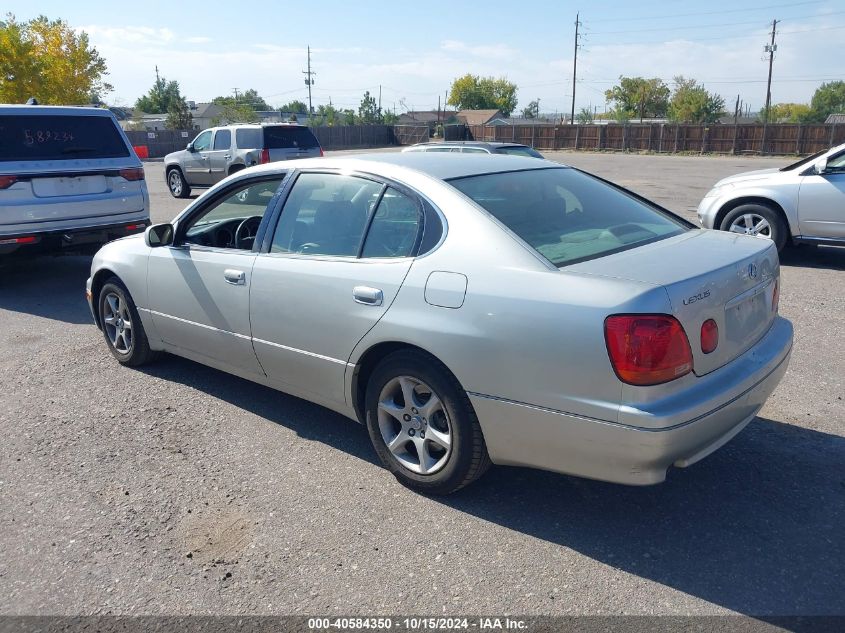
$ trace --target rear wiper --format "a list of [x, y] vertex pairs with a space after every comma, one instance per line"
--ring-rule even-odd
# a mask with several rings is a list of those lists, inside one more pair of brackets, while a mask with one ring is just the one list
[[96, 151], [96, 148], [86, 147], [70, 147], [61, 149], [61, 154], [74, 154], [79, 153], [92, 152]]

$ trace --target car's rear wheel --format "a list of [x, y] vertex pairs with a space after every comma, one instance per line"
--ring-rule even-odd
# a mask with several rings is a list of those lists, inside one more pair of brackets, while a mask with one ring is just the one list
[[140, 366], [155, 359], [157, 353], [150, 349], [146, 335], [135, 305], [128, 291], [117, 277], [110, 277], [100, 291], [98, 302], [100, 322], [109, 351], [121, 364], [129, 366]]
[[402, 483], [412, 489], [429, 494], [447, 494], [462, 488], [484, 474], [490, 463], [480, 426], [467, 396], [457, 381], [443, 365], [423, 352], [408, 350], [391, 354], [377, 366], [369, 380], [366, 395], [366, 421], [371, 440], [383, 464]]
[[741, 234], [749, 235], [774, 241], [779, 251], [786, 245], [788, 228], [781, 215], [770, 207], [760, 204], [751, 203], [738, 206], [726, 214], [722, 221], [720, 228], [726, 231]]
[[180, 169], [176, 168], [172, 168], [167, 173], [167, 183], [171, 194], [176, 198], [186, 198], [190, 195], [191, 190]]

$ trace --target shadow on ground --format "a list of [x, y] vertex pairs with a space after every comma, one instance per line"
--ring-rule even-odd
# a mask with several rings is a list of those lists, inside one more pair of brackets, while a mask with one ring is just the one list
[[91, 256], [45, 256], [45, 257], [22, 259], [0, 264], [0, 309], [29, 314], [72, 324], [92, 323], [92, 318], [85, 297], [85, 283], [90, 273]]
[[[527, 469], [497, 467], [470, 487], [450, 497], [436, 498], [447, 507], [578, 552], [619, 569], [746, 615], [845, 614], [845, 547], [842, 539], [845, 522], [845, 438], [759, 418], [727, 446], [689, 469], [670, 471], [666, 484], [638, 489]], [[185, 360], [170, 357], [144, 370], [151, 375], [189, 385], [314, 440], [378, 466], [365, 429], [326, 409]]]
[[799, 247], [787, 247], [780, 254], [781, 265], [786, 266], [817, 268], [823, 268], [835, 270], [845, 270], [845, 248], [834, 246], [811, 246], [803, 245]]

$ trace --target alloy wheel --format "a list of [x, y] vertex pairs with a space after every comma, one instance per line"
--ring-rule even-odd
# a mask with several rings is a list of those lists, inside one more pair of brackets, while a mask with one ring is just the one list
[[108, 338], [115, 350], [122, 354], [128, 354], [132, 351], [133, 337], [131, 316], [126, 302], [118, 293], [111, 292], [105, 296], [103, 304], [103, 322]]
[[182, 183], [182, 179], [180, 175], [176, 170], [172, 170], [169, 175], [168, 181], [171, 192], [177, 197], [181, 195], [183, 186]]
[[452, 424], [440, 397], [425, 382], [410, 376], [399, 376], [389, 381], [382, 389], [378, 401], [378, 425], [381, 436], [389, 451], [400, 464], [412, 472], [423, 475], [430, 475], [442, 469], [447, 463], [452, 453], [453, 437]]
[[769, 221], [760, 215], [753, 213], [746, 213], [734, 219], [729, 228], [729, 231], [740, 234], [744, 234], [767, 239], [772, 239], [772, 229]]

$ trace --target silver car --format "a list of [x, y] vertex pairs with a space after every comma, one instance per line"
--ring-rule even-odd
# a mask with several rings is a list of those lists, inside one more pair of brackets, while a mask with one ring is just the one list
[[845, 143], [779, 169], [767, 169], [742, 173], [719, 181], [707, 194], [698, 207], [698, 215], [702, 226], [773, 240], [780, 250], [789, 243], [829, 244], [845, 246]]
[[378, 456], [403, 484], [428, 493], [449, 493], [475, 480], [493, 463], [528, 466], [626, 484], [653, 484], [663, 481], [670, 466], [688, 467], [739, 433], [753, 418], [785, 373], [792, 346], [792, 324], [778, 316], [779, 262], [773, 242], [700, 229], [637, 196], [573, 168], [531, 158], [399, 153], [278, 163], [241, 171], [196, 200], [170, 224], [153, 225], [143, 236], [110, 243], [95, 256], [86, 289], [92, 312], [110, 351], [122, 365], [137, 366], [151, 360], [164, 350], [318, 403], [366, 425]]
[[522, 144], [505, 142], [461, 141], [435, 141], [415, 144], [403, 149], [402, 152], [462, 153], [511, 155], [538, 158], [543, 158], [542, 154], [531, 147]]
[[150, 224], [148, 195], [143, 166], [112, 113], [108, 109], [28, 105], [0, 105], [0, 260], [29, 254], [86, 250], [92, 252], [110, 240], [142, 231]]
[[212, 186], [233, 173], [255, 165], [278, 161], [324, 156], [321, 145], [311, 130], [306, 126], [288, 123], [260, 125], [244, 124], [210, 128], [201, 132], [182, 150], [168, 154], [164, 159], [165, 176], [169, 191], [175, 198], [188, 198], [192, 188]]

